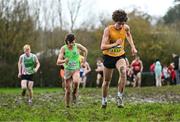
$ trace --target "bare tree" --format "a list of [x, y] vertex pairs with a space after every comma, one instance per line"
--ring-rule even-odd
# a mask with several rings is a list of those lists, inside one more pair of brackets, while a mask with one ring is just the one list
[[59, 17], [60, 29], [62, 30], [63, 25], [62, 12], [62, 1], [60, 0], [58, 0], [58, 2], [57, 6], [58, 4], [57, 11]]
[[49, 18], [48, 20], [49, 17], [48, 12], [48, 8], [46, 4], [46, 2], [42, 1], [40, 1], [44, 4], [42, 4], [42, 8], [43, 12], [42, 11], [43, 15], [43, 19], [45, 20], [43, 20], [45, 24], [44, 25], [44, 30], [46, 31], [47, 30], [48, 22]]
[[75, 0], [71, 2], [68, 0], [68, 4], [67, 2], [68, 6], [68, 10], [70, 15], [70, 23], [71, 21], [70, 25], [71, 23], [70, 27], [70, 31], [73, 32], [73, 31], [77, 17], [79, 13], [79, 11], [81, 7], [82, 0], [79, 0], [75, 1]]

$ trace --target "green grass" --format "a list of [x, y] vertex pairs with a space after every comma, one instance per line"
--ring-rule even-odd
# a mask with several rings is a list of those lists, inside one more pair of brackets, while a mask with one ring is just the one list
[[125, 91], [125, 108], [117, 108], [115, 101], [116, 94], [117, 90], [116, 88], [110, 88], [108, 98], [108, 105], [105, 110], [100, 108], [101, 104], [101, 89], [91, 88], [80, 89], [79, 95], [79, 99], [77, 104], [73, 105], [69, 108], [64, 108], [64, 91], [60, 88], [34, 88], [34, 94], [33, 105], [27, 105], [27, 98], [23, 99], [20, 97], [21, 89], [19, 88], [0, 88], [0, 121], [19, 121], [17, 122], [26, 121], [74, 121], [80, 121], [84, 122], [89, 121], [110, 121], [114, 122], [123, 121], [158, 121], [180, 121], [180, 86], [165, 86], [160, 88], [153, 87], [133, 88], [127, 87]]

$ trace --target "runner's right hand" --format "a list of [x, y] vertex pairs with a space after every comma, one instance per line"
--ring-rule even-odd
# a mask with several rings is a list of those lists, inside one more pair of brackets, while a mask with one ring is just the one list
[[69, 59], [67, 57], [65, 60], [66, 65], [69, 61]]
[[18, 78], [21, 78], [21, 73], [18, 73]]
[[117, 45], [121, 45], [122, 43], [122, 39], [118, 39], [116, 42]]

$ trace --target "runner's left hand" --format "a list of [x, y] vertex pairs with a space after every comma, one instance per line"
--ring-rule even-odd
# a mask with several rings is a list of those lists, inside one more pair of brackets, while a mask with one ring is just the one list
[[133, 56], [137, 54], [137, 51], [135, 47], [134, 47], [130, 49], [132, 50], [131, 51]]
[[34, 69], [35, 74], [38, 70], [37, 68], [34, 68]]

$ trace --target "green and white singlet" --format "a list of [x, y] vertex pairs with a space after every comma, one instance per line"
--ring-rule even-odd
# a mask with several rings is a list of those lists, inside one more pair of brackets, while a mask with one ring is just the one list
[[28, 57], [26, 54], [22, 54], [20, 57], [22, 61], [22, 74], [25, 75], [30, 75], [35, 73], [34, 69], [36, 66], [36, 62], [37, 56], [34, 54], [30, 53], [30, 54]]

